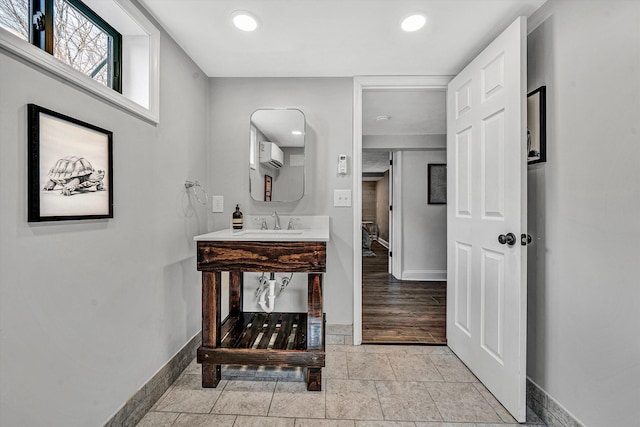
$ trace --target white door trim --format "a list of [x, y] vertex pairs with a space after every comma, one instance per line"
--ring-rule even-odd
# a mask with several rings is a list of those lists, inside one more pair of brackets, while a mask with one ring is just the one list
[[402, 156], [400, 152], [394, 150], [393, 155], [393, 167], [390, 179], [393, 183], [394, 190], [391, 202], [393, 209], [390, 213], [393, 217], [393, 227], [391, 248], [393, 255], [390, 260], [391, 274], [398, 279], [402, 279], [403, 270], [402, 265], [403, 254], [402, 237], [403, 216], [402, 215]]
[[353, 137], [352, 168], [353, 173], [352, 182], [353, 204], [353, 260], [354, 300], [353, 341], [354, 345], [360, 345], [362, 341], [362, 246], [361, 242], [362, 200], [362, 91], [368, 89], [406, 89], [411, 88], [446, 89], [449, 82], [454, 76], [363, 76], [354, 78]]
[[[394, 234], [393, 227], [393, 212], [390, 208], [388, 211], [388, 233], [387, 237], [388, 241], [387, 243], [388, 255], [387, 259], [388, 267], [388, 273], [393, 274], [392, 256], [393, 246], [393, 238]], [[388, 153], [390, 164], [388, 176], [388, 202], [391, 207], [393, 203], [393, 170], [394, 172], [393, 163], [393, 159], [394, 155], [392, 151]], [[378, 238], [379, 243], [382, 239]]]

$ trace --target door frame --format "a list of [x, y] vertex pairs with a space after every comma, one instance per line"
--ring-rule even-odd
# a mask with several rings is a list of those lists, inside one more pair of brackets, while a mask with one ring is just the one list
[[392, 151], [393, 155], [393, 163], [390, 175], [390, 186], [394, 188], [390, 204], [393, 208], [390, 212], [390, 217], [393, 221], [391, 233], [389, 253], [390, 255], [389, 259], [390, 273], [397, 279], [402, 280], [402, 261], [403, 257], [402, 236], [402, 229], [403, 225], [402, 216], [402, 158], [397, 151]]
[[362, 234], [361, 230], [362, 218], [362, 113], [362, 95], [364, 90], [371, 89], [442, 89], [447, 90], [448, 83], [452, 80], [454, 76], [361, 76], [354, 77], [353, 112], [353, 140], [352, 163], [353, 239], [353, 282], [354, 286], [353, 295], [354, 299], [353, 322], [353, 345], [362, 345]]

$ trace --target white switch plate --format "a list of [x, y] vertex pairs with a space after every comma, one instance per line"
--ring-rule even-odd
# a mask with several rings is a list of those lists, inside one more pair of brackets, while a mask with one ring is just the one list
[[349, 207], [352, 205], [351, 200], [351, 190], [339, 190], [335, 189], [334, 192], [334, 207]]
[[221, 213], [224, 211], [223, 208], [223, 196], [211, 196], [212, 204], [212, 212], [215, 213]]

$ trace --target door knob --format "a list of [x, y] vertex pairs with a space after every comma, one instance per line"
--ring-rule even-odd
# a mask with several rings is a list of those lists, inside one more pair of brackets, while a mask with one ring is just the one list
[[515, 244], [516, 240], [516, 236], [512, 233], [508, 233], [505, 235], [503, 234], [499, 235], [498, 240], [500, 244], [507, 244], [508, 246], [512, 246]]
[[531, 235], [527, 234], [521, 234], [521, 245], [524, 246], [525, 246], [532, 243], [532, 239]]

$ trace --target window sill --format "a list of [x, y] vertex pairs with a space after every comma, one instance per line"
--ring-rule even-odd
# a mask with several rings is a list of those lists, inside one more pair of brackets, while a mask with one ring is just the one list
[[[99, 83], [82, 73], [72, 68], [45, 52], [19, 38], [0, 27], [0, 49], [16, 56], [48, 72], [74, 86], [89, 93], [97, 96], [113, 105], [154, 124], [159, 124], [159, 107], [157, 97], [152, 96], [151, 109], [140, 105], [119, 93]], [[158, 66], [157, 61], [154, 66]]]

